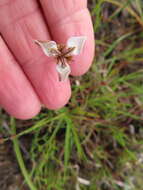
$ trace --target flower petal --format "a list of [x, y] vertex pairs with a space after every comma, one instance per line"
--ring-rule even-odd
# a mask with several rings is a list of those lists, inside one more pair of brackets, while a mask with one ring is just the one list
[[56, 67], [57, 72], [59, 73], [60, 81], [65, 81], [68, 77], [71, 72], [71, 70], [70, 66], [67, 64], [66, 63], [64, 67], [63, 68], [62, 64], [58, 64]]
[[79, 36], [77, 37], [73, 37], [69, 38], [68, 42], [67, 43], [68, 48], [72, 48], [75, 47], [75, 48], [72, 53], [72, 55], [79, 55], [81, 52], [84, 46], [85, 42], [87, 38], [86, 36]]
[[56, 42], [54, 41], [49, 41], [47, 42], [35, 40], [36, 43], [41, 46], [42, 50], [44, 51], [45, 55], [50, 56], [55, 56], [58, 54], [55, 52], [58, 52], [58, 48]]

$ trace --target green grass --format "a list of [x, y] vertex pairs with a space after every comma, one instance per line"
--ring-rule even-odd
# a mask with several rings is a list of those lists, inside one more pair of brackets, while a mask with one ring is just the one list
[[[89, 5], [93, 21], [96, 39], [96, 56], [91, 69], [86, 75], [72, 79], [73, 86], [72, 87], [73, 92], [71, 101], [67, 106], [58, 111], [49, 111], [45, 109], [36, 117], [29, 121], [24, 122], [11, 120], [12, 134], [17, 130], [16, 136], [9, 137], [5, 137], [2, 142], [12, 139], [18, 163], [24, 178], [25, 182], [29, 187], [30, 190], [80, 190], [98, 190], [142, 190], [143, 182], [142, 183], [143, 163], [143, 130], [142, 126], [143, 122], [143, 70], [142, 66], [143, 58], [143, 49], [142, 44], [143, 30], [143, 5], [141, 0], [120, 1], [112, 0], [92, 0]], [[20, 149], [21, 138], [27, 139], [30, 143], [27, 149], [29, 154], [30, 160], [27, 162], [25, 155]], [[79, 184], [78, 176], [90, 181], [90, 185]], [[2, 120], [1, 123], [4, 121], [8, 122], [9, 118], [1, 111]], [[21, 126], [29, 125], [30, 121], [30, 127], [21, 128]], [[1, 128], [1, 134], [6, 132]]]

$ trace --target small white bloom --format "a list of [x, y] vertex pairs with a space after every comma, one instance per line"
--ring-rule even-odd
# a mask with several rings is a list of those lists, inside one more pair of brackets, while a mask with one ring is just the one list
[[43, 42], [41, 41], [35, 40], [36, 43], [39, 44], [45, 54], [46, 55], [50, 57], [52, 56], [56, 58], [58, 63], [56, 69], [59, 74], [60, 80], [62, 81], [66, 80], [71, 72], [71, 69], [68, 63], [68, 62], [71, 58], [71, 56], [78, 55], [80, 54], [84, 46], [85, 42], [87, 38], [84, 36], [79, 36], [77, 37], [73, 37], [69, 38], [65, 47], [61, 48], [63, 46], [58, 46], [56, 42], [54, 41]]

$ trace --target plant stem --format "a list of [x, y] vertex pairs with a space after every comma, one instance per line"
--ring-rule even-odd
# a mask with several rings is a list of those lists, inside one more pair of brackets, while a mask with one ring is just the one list
[[[143, 22], [139, 15], [134, 12], [136, 11], [132, 11], [134, 10], [129, 7], [125, 7], [125, 11], [126, 10], [134, 17], [135, 17], [139, 24], [143, 27]], [[123, 7], [122, 3], [112, 0], [103, 0], [103, 2], [107, 2], [115, 5], [121, 8], [123, 8]]]
[[[22, 173], [24, 177], [26, 182], [31, 190], [37, 190], [30, 178], [30, 177], [25, 166], [23, 158], [20, 150], [19, 143], [17, 138], [15, 138], [11, 141], [13, 141], [14, 149], [18, 163]], [[17, 134], [16, 133], [15, 119], [11, 117], [11, 123], [10, 121], [11, 126], [11, 130], [13, 135]]]

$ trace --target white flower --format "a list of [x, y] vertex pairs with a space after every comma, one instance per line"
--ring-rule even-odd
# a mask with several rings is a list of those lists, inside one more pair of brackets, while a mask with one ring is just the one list
[[62, 81], [66, 80], [71, 72], [71, 69], [68, 63], [69, 60], [71, 60], [71, 57], [75, 55], [79, 55], [81, 52], [84, 46], [85, 42], [87, 38], [84, 36], [80, 36], [76, 37], [73, 37], [69, 38], [66, 45], [64, 46], [59, 45], [54, 41], [47, 41], [47, 42], [35, 40], [36, 43], [39, 44], [45, 54], [46, 55], [50, 57], [52, 56], [56, 58], [58, 63], [56, 69], [59, 74], [60, 80]]

